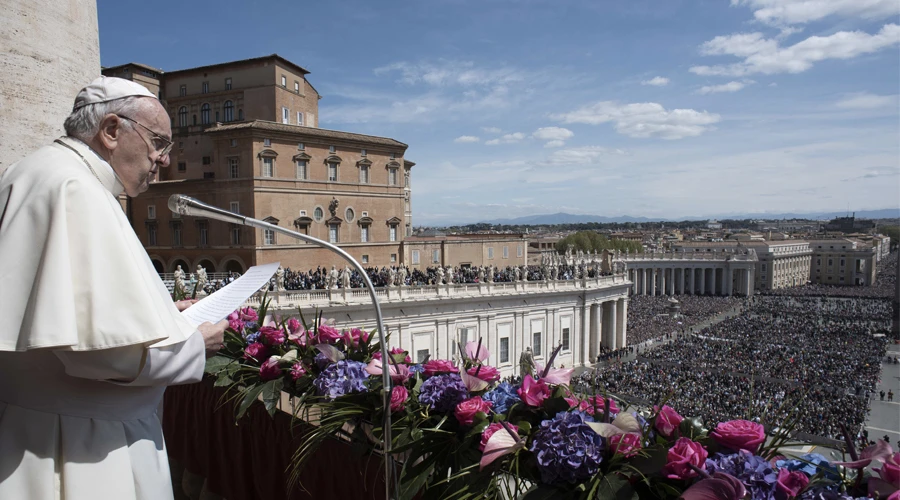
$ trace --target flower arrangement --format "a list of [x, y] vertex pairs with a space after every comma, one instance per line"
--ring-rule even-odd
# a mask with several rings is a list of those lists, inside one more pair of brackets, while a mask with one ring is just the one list
[[[788, 441], [789, 428], [768, 434], [761, 424], [742, 419], [719, 423], [710, 431], [697, 419], [684, 417], [663, 402], [651, 408], [631, 408], [597, 388], [594, 394], [575, 394], [568, 385], [574, 370], [553, 368], [556, 349], [545, 366], [538, 366], [519, 383], [500, 381], [499, 370], [487, 364], [491, 353], [478, 341], [459, 346], [458, 362], [439, 358], [415, 364], [403, 349], [391, 348], [388, 360], [383, 359], [374, 335], [359, 329], [340, 329], [320, 315], [312, 321], [268, 315], [265, 300], [258, 311], [248, 307], [230, 314], [225, 348], [207, 362], [207, 370], [235, 401], [237, 419], [259, 398], [271, 414], [285, 391], [295, 399], [294, 415], [315, 425], [294, 457], [290, 481], [299, 481], [304, 463], [321, 442], [339, 435], [366, 443], [374, 450], [383, 433], [378, 423], [384, 411], [382, 391], [389, 390], [392, 421], [390, 453], [399, 460], [399, 498], [570, 498], [803, 499], [846, 499], [867, 497], [900, 500], [900, 456], [884, 441], [857, 454], [848, 440], [852, 461], [831, 463], [820, 455], [809, 454], [789, 459], [778, 452]], [[388, 369], [392, 387], [383, 387], [382, 371]], [[863, 469], [877, 459], [882, 465], [870, 474]]]

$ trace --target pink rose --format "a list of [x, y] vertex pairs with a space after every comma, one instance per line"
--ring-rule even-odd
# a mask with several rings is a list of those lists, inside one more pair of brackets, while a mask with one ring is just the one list
[[229, 323], [229, 327], [233, 330], [239, 333], [243, 332], [244, 326], [244, 322], [240, 319], [240, 315], [239, 311], [235, 311], [230, 314], [226, 318]]
[[[489, 425], [482, 433], [481, 440], [479, 446], [479, 450], [483, 452], [488, 441], [493, 434], [498, 431], [503, 432], [507, 432], [501, 423], [497, 422]], [[518, 428], [516, 425], [507, 423], [508, 427], [514, 432], [518, 433]]]
[[257, 322], [259, 318], [256, 311], [250, 307], [246, 307], [238, 311], [239, 315], [239, 319], [246, 323], [247, 322]]
[[500, 374], [497, 368], [486, 365], [482, 365], [479, 367], [468, 368], [467, 373], [480, 379], [487, 382], [494, 382], [500, 380]]
[[286, 338], [284, 331], [280, 329], [274, 327], [268, 326], [264, 326], [259, 329], [260, 336], [264, 339], [265, 343], [272, 345], [279, 345], [283, 344]]
[[780, 469], [778, 473], [776, 486], [776, 490], [789, 497], [796, 497], [806, 488], [809, 483], [809, 479], [804, 473], [797, 471], [792, 472], [786, 469]]
[[[683, 417], [677, 413], [674, 409], [667, 405], [664, 405], [661, 410], [659, 410], [654, 426], [664, 437], [671, 437], [682, 421]], [[654, 406], [654, 411], [659, 408]]]
[[875, 468], [874, 470], [878, 472], [882, 480], [896, 487], [900, 488], [900, 451], [883, 460], [883, 466], [879, 469]]
[[482, 412], [487, 413], [492, 406], [492, 402], [483, 400], [480, 396], [475, 396], [458, 404], [454, 412], [455, 415], [460, 424], [464, 426], [471, 426], [477, 413]]
[[[604, 399], [601, 395], [595, 395], [584, 400], [578, 409], [580, 409], [594, 416], [595, 406], [597, 411], [604, 412], [605, 410], [606, 401], [610, 402], [609, 403], [610, 416], [616, 416], [620, 411], [615, 402], [612, 398], [608, 398]], [[581, 405], [586, 405], [586, 407], [582, 409]]]
[[530, 406], [540, 407], [545, 399], [549, 397], [551, 393], [549, 386], [543, 380], [537, 381], [529, 374], [526, 374], [521, 387], [516, 391], [524, 403]]
[[705, 462], [708, 454], [701, 444], [684, 437], [677, 440], [672, 448], [668, 450], [667, 457], [668, 462], [663, 468], [663, 472], [669, 479], [686, 479], [694, 477], [698, 475], [690, 466], [691, 465], [705, 471]]
[[302, 325], [300, 321], [295, 318], [290, 318], [286, 323], [289, 334], [293, 335], [297, 333], [302, 329]]
[[341, 332], [335, 328], [331, 326], [327, 325], [320, 325], [317, 327], [318, 343], [332, 344], [338, 341], [342, 336]]
[[622, 434], [615, 434], [609, 438], [610, 448], [613, 453], [620, 453], [630, 458], [636, 455], [641, 447], [641, 439], [639, 434], [633, 433], [626, 433]]
[[391, 394], [391, 398], [390, 407], [391, 412], [395, 412], [400, 411], [404, 409], [404, 404], [408, 398], [408, 390], [403, 386], [399, 385], [393, 387]]
[[280, 369], [278, 360], [273, 357], [271, 357], [263, 363], [260, 367], [260, 378], [265, 381], [277, 379], [283, 375]]
[[306, 370], [300, 362], [297, 362], [292, 365], [290, 373], [292, 379], [295, 381], [302, 377], [302, 376], [306, 374]]
[[267, 353], [267, 349], [265, 345], [259, 342], [255, 342], [246, 346], [244, 350], [244, 358], [250, 360], [259, 360], [264, 358]]
[[423, 364], [423, 372], [425, 376], [431, 376], [440, 373], [457, 373], [459, 370], [450, 360], [430, 360]]
[[764, 427], [760, 424], [745, 420], [734, 420], [726, 422], [719, 423], [714, 431], [709, 434], [719, 445], [735, 451], [745, 450], [755, 454], [759, 447], [765, 440], [766, 436]]

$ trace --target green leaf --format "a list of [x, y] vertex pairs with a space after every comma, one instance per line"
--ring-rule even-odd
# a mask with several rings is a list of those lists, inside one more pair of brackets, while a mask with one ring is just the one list
[[237, 409], [236, 419], [240, 419], [246, 412], [252, 403], [257, 400], [258, 396], [262, 391], [265, 385], [258, 385], [256, 386], [248, 387], [246, 390], [243, 398]]
[[280, 399], [281, 391], [284, 382], [283, 378], [278, 378], [280, 379], [273, 380], [263, 384], [262, 394], [263, 402], [267, 411], [271, 415], [273, 415]]
[[614, 499], [619, 500], [638, 500], [638, 496], [627, 479], [621, 476], [614, 474], [608, 474], [601, 479], [601, 484], [597, 494], [597, 498], [608, 500]]
[[224, 356], [217, 355], [206, 360], [205, 368], [205, 372], [211, 374], [216, 374], [225, 369], [229, 365], [233, 363], [237, 363], [235, 360]]
[[215, 387], [228, 387], [234, 385], [234, 380], [230, 377], [228, 373], [222, 370], [218, 375], [216, 382], [214, 384]]

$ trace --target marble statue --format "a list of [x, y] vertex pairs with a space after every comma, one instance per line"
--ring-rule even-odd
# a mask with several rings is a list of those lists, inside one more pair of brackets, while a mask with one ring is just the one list
[[326, 285], [328, 289], [335, 289], [337, 286], [338, 277], [338, 273], [334, 265], [333, 265], [327, 276]]
[[388, 268], [388, 287], [392, 287], [396, 286], [397, 274], [395, 268], [392, 266]]
[[523, 265], [522, 267], [521, 265], [522, 276], [522, 280], [527, 282], [528, 280], [529, 282], [528, 271], [527, 266]]
[[204, 290], [206, 285], [208, 284], [208, 276], [206, 270], [202, 266], [198, 264], [196, 273], [197, 277], [197, 287], [198, 293]]
[[443, 284], [445, 277], [445, 272], [443, 267], [439, 266], [438, 265], [437, 272], [437, 279], [435, 285], [439, 285]]
[[284, 276], [285, 272], [283, 267], [279, 266], [276, 271], [275, 276], [275, 291], [285, 291], [285, 284], [284, 280], [285, 280]]
[[447, 266], [445, 273], [445, 283], [449, 285], [453, 284], [453, 280], [454, 274], [453, 269], [451, 266]]
[[525, 351], [521, 353], [519, 361], [520, 375], [523, 379], [527, 375], [533, 375], [535, 367], [535, 363], [532, 351], [530, 346], [528, 346]]
[[518, 266], [513, 266], [512, 277], [513, 281], [516, 282], [520, 280], [521, 279], [520, 270]]
[[492, 265], [488, 267], [487, 281], [488, 283], [492, 283], [494, 282], [494, 278], [495, 272], [494, 273], [494, 268]]
[[485, 275], [484, 268], [485, 267], [481, 266], [478, 269], [478, 275], [477, 273], [479, 283], [484, 283], [485, 281]]
[[341, 280], [343, 288], [347, 289], [351, 287], [351, 282], [350, 280], [351, 272], [348, 266], [345, 267], [341, 275]]
[[176, 269], [173, 274], [174, 276], [174, 293], [177, 295], [185, 296], [187, 292], [186, 290], [185, 277], [185, 273], [182, 269], [180, 265], [177, 265]]
[[406, 279], [408, 275], [407, 271], [406, 266], [400, 266], [398, 273], [399, 275], [399, 283], [401, 287], [406, 285]]

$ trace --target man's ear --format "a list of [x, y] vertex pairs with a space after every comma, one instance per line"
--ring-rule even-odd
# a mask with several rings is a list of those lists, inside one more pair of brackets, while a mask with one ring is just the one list
[[120, 138], [120, 133], [122, 130], [122, 124], [120, 119], [115, 114], [109, 113], [102, 119], [98, 128], [97, 138], [106, 149], [110, 151], [114, 150]]

